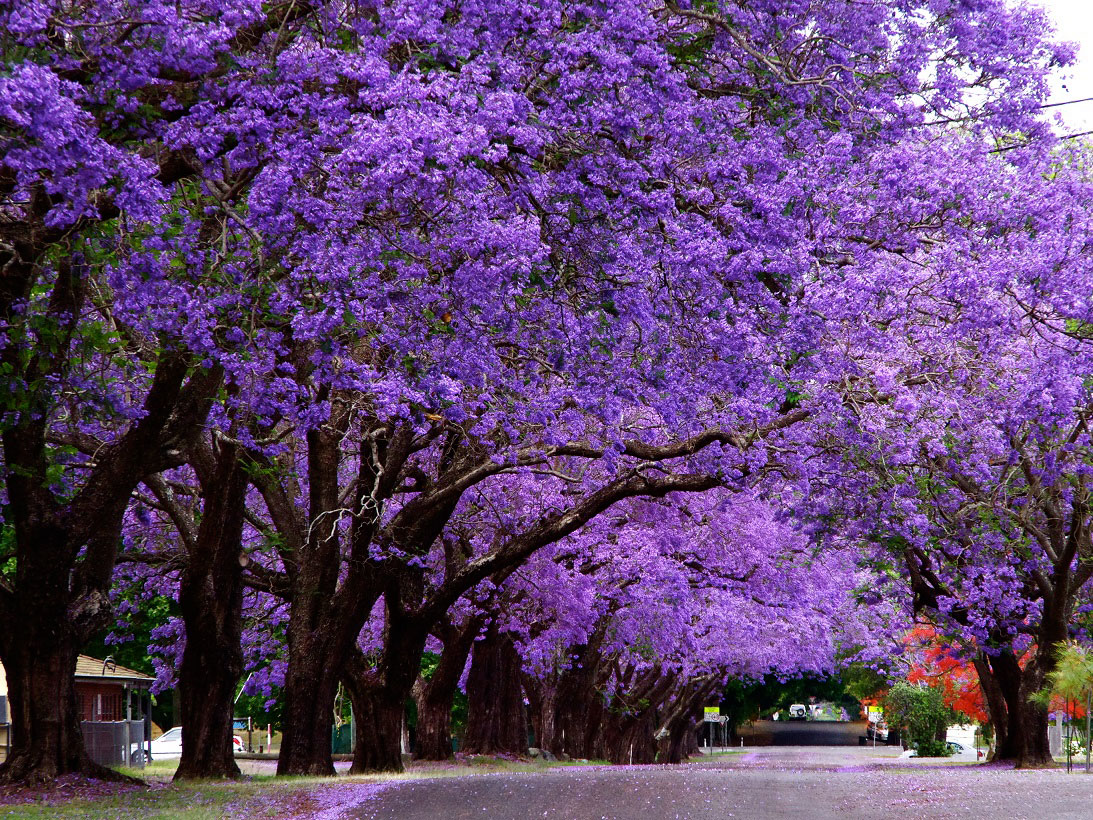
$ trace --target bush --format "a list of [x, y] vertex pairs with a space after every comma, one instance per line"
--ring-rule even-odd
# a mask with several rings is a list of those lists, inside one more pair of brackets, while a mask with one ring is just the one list
[[1080, 734], [1072, 734], [1069, 740], [1068, 746], [1064, 735], [1063, 755], [1069, 753], [1071, 757], [1075, 757], [1084, 756], [1085, 752], [1085, 744], [1084, 737]]
[[920, 757], [946, 757], [953, 755], [953, 749], [949, 746], [947, 742], [934, 739], [929, 739], [918, 742], [914, 746], [915, 752]]
[[[884, 699], [884, 713], [889, 726], [897, 726], [906, 730], [909, 742], [915, 748], [930, 742], [944, 743], [945, 732], [953, 712], [946, 706], [941, 690], [900, 681], [894, 685]], [[947, 751], [940, 754], [947, 755]]]

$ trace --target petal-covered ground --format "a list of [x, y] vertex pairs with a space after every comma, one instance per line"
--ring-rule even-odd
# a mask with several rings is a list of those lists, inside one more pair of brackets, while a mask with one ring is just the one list
[[1093, 778], [1060, 770], [1018, 771], [1005, 767], [920, 763], [896, 759], [899, 750], [859, 748], [773, 747], [678, 767], [597, 767], [557, 769], [542, 773], [489, 774], [456, 779], [410, 781], [381, 792], [348, 815], [359, 820], [417, 820], [423, 818], [514, 820], [549, 818], [556, 820], [644, 820], [738, 818], [840, 818], [1088, 818], [1093, 815]]
[[155, 773], [148, 788], [66, 778], [51, 790], [0, 791], [0, 817], [39, 818], [116, 818], [120, 820], [213, 820], [217, 818], [319, 818], [323, 820], [459, 820], [470, 818], [486, 820], [709, 820], [725, 818], [800, 818], [822, 820], [858, 818], [983, 818], [1076, 819], [1093, 817], [1093, 779], [1077, 768], [1070, 776], [1062, 769], [1019, 771], [1003, 766], [900, 759], [898, 747], [753, 747], [679, 766], [632, 766], [566, 765], [464, 758], [455, 764], [415, 764], [401, 776], [273, 779], [274, 761], [240, 760], [248, 779], [238, 783], [171, 784], [167, 773]]

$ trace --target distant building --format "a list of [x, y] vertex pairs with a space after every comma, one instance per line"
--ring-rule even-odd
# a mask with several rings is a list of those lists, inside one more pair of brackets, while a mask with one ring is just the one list
[[79, 721], [118, 721], [132, 718], [134, 705], [141, 714], [138, 702], [149, 689], [155, 678], [117, 664], [109, 660], [104, 661], [84, 655], [78, 655], [75, 674], [75, 686]]

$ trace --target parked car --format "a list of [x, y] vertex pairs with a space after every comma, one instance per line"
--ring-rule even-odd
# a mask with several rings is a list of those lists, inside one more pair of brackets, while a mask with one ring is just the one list
[[808, 712], [804, 704], [793, 704], [789, 706], [788, 714], [789, 720], [806, 720], [807, 718]]
[[889, 736], [889, 728], [885, 721], [871, 722], [867, 724], [866, 737], [870, 740], [874, 740], [883, 743], [887, 743]]
[[[952, 754], [947, 760], [963, 762], [976, 762], [982, 759], [985, 755], [984, 751], [969, 747], [967, 747], [960, 743], [952, 741], [947, 741], [948, 745], [952, 750]], [[902, 758], [911, 758], [918, 757], [917, 752], [913, 749], [908, 749], [899, 756]]]
[[[180, 758], [182, 753], [182, 727], [175, 727], [165, 732], [159, 737], [152, 740], [150, 744], [139, 743], [131, 745], [131, 764], [136, 765], [149, 761], [148, 752], [149, 745], [151, 753], [150, 760], [159, 760]], [[240, 736], [233, 734], [233, 752], [238, 753], [244, 751], [244, 745]]]
[[948, 744], [953, 751], [953, 755], [951, 759], [958, 760], [968, 760], [975, 762], [985, 757], [985, 751], [976, 749], [954, 741], [948, 741]]

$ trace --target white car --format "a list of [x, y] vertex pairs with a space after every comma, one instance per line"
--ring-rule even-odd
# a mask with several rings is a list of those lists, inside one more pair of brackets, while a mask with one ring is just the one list
[[[952, 750], [952, 755], [946, 758], [936, 758], [940, 760], [947, 760], [957, 762], [978, 762], [984, 758], [986, 752], [952, 741], [947, 741], [948, 744]], [[918, 756], [914, 749], [908, 749], [899, 756], [902, 758], [913, 758]]]
[[976, 749], [954, 741], [946, 741], [953, 751], [950, 760], [977, 762], [985, 757], [985, 751]]
[[[182, 751], [182, 727], [174, 727], [150, 742], [151, 760], [177, 759], [181, 757]], [[131, 751], [131, 763], [136, 766], [148, 761], [148, 744], [132, 744]], [[238, 753], [244, 751], [244, 744], [239, 736], [233, 734], [233, 752]]]

